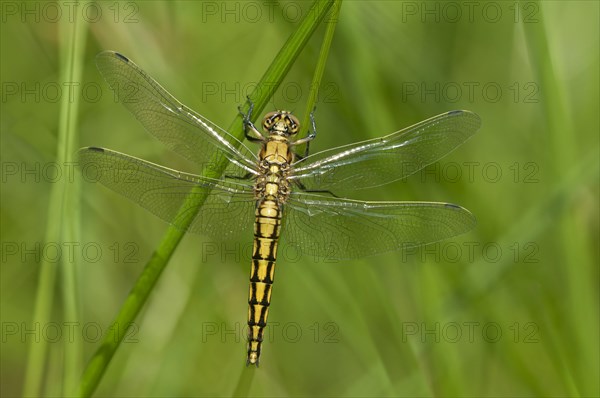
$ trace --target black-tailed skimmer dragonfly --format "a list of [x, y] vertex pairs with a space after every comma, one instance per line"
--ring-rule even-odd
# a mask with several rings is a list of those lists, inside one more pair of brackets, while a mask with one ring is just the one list
[[[429, 202], [369, 202], [342, 198], [346, 193], [378, 186], [404, 178], [444, 156], [473, 135], [480, 126], [480, 117], [468, 111], [452, 111], [434, 117], [389, 135], [327, 150], [309, 156], [308, 149], [300, 156], [294, 152], [297, 145], [306, 144], [315, 137], [314, 119], [311, 133], [301, 139], [295, 139], [300, 127], [297, 117], [286, 111], [269, 112], [263, 119], [264, 136], [250, 121], [250, 113], [243, 115], [247, 140], [262, 145], [257, 154], [232, 135], [181, 103], [134, 63], [119, 53], [106, 51], [97, 56], [97, 67], [125, 107], [142, 123], [146, 130], [173, 151], [203, 167], [203, 175], [187, 174], [108, 149], [93, 147], [82, 148], [79, 153], [80, 165], [84, 171], [93, 168], [97, 180], [177, 227], [225, 241], [241, 237], [249, 240], [254, 233], [249, 295], [247, 364], [258, 364], [271, 297], [278, 243], [281, 232], [282, 242], [307, 255], [341, 259], [350, 259], [418, 246], [452, 237], [468, 231], [476, 224], [470, 211], [454, 204]], [[209, 166], [221, 162], [228, 164], [221, 177]], [[201, 196], [201, 207], [192, 199], [195, 195]]]

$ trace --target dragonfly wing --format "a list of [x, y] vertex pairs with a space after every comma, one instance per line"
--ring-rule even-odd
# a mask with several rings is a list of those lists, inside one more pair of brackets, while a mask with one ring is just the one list
[[241, 141], [184, 105], [169, 93], [158, 83], [128, 58], [116, 52], [106, 51], [99, 54], [96, 58], [97, 67], [114, 92], [119, 101], [142, 123], [145, 129], [173, 151], [207, 169], [227, 160], [231, 162], [227, 175], [242, 176], [255, 172], [256, 156]]
[[467, 232], [476, 225], [475, 217], [467, 210], [454, 204], [429, 202], [368, 202], [323, 196], [300, 192], [292, 192], [286, 204], [282, 234], [286, 244], [309, 256], [340, 259], [357, 258], [394, 250], [405, 249], [446, 239]]
[[452, 111], [431, 118], [384, 137], [364, 141], [320, 152], [301, 160], [294, 165], [294, 173], [291, 179], [297, 181], [299, 186], [308, 191], [329, 191], [336, 194], [383, 185], [406, 177], [439, 159], [450, 152], [474, 134], [480, 127], [481, 121], [478, 115], [468, 111]]
[[[98, 181], [112, 190], [126, 197], [166, 221], [181, 229], [209, 235], [220, 240], [234, 238], [245, 233], [245, 238], [251, 237], [254, 214], [255, 201], [252, 186], [246, 183], [208, 178], [177, 171], [117, 152], [102, 148], [88, 147], [79, 150], [79, 162], [85, 181]], [[197, 210], [199, 201], [202, 206]]]

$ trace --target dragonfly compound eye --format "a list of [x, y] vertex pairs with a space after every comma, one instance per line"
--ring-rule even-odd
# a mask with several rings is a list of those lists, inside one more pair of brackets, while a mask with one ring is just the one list
[[299, 129], [299, 121], [295, 116], [290, 113], [286, 113], [286, 124], [288, 128], [288, 132], [293, 135], [297, 133]]
[[281, 119], [282, 113], [281, 111], [275, 111], [267, 113], [264, 117], [263, 122], [263, 128], [267, 131], [271, 130], [274, 125]]
[[299, 129], [299, 122], [297, 118], [287, 111], [278, 110], [266, 114], [263, 120], [263, 128], [269, 132], [276, 131], [280, 134], [292, 135], [297, 133]]

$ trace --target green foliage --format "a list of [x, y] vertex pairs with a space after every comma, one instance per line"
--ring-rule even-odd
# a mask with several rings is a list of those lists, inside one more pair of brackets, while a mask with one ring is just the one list
[[[290, 109], [307, 121], [311, 83], [331, 18], [327, 16], [295, 59], [289, 54], [274, 68], [272, 61], [311, 7], [309, 2], [180, 2], [98, 3], [103, 15], [89, 23], [83, 50], [65, 51], [73, 37], [58, 34], [61, 23], [51, 21], [48, 7], [39, 20], [6, 11], [0, 37], [2, 48], [2, 225], [1, 312], [3, 331], [0, 396], [37, 395], [63, 395], [79, 376], [105, 339], [124, 338], [97, 388], [97, 396], [313, 396], [599, 396], [598, 281], [599, 68], [597, 2], [580, 2], [576, 8], [565, 2], [494, 2], [472, 8], [463, 3], [351, 1], [341, 9], [317, 99], [317, 138], [311, 145], [312, 152], [384, 135], [450, 109], [468, 109], [480, 114], [484, 126], [475, 137], [436, 164], [402, 182], [356, 194], [356, 199], [449, 201], [465, 206], [477, 216], [478, 228], [462, 237], [413, 251], [342, 262], [300, 257], [292, 252], [281, 252], [260, 369], [245, 368], [245, 324], [250, 241], [220, 243], [189, 235], [161, 244], [167, 225], [104, 188], [83, 181], [81, 216], [71, 204], [57, 205], [55, 190], [70, 189], [68, 160], [77, 146], [69, 142], [60, 117], [69, 88], [62, 80], [74, 79], [80, 145], [104, 146], [184, 171], [200, 172], [197, 167], [166, 152], [114, 98], [93, 64], [96, 53], [111, 49], [126, 54], [180, 100], [218, 124], [239, 132], [239, 117], [232, 126], [231, 119], [250, 94], [259, 109]], [[126, 319], [136, 319], [130, 329], [109, 329], [150, 257], [159, 264]], [[275, 90], [255, 90], [261, 80], [272, 88], [276, 79], [258, 80], [268, 70], [286, 76]], [[63, 76], [67, 61], [83, 66], [82, 78]], [[65, 323], [76, 319], [73, 336], [82, 347], [75, 347]], [[59, 231], [81, 221], [81, 231], [65, 235]], [[54, 89], [59, 86], [62, 97], [54, 101]], [[154, 285], [169, 256], [169, 266]], [[47, 306], [40, 317], [39, 309], [36, 300]], [[60, 247], [60, 262], [53, 254]]]

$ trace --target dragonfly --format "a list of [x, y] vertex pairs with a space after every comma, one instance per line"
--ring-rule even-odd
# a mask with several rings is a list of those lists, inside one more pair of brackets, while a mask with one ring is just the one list
[[[287, 244], [306, 255], [323, 258], [352, 259], [419, 246], [453, 237], [471, 230], [476, 224], [475, 217], [466, 209], [452, 203], [404, 201], [362, 201], [345, 198], [353, 192], [376, 187], [405, 178], [446, 155], [473, 135], [481, 125], [480, 117], [472, 112], [461, 110], [447, 112], [388, 135], [310, 154], [308, 145], [316, 136], [315, 120], [311, 114], [312, 129], [305, 138], [296, 138], [301, 129], [298, 118], [289, 111], [279, 110], [267, 113], [262, 122], [263, 133], [251, 121], [252, 104], [246, 115], [240, 111], [247, 140], [260, 146], [259, 150], [251, 150], [242, 141], [183, 104], [127, 57], [117, 52], [104, 51], [95, 58], [98, 68], [120, 102], [139, 120], [146, 130], [169, 149], [202, 167], [201, 174], [191, 174], [162, 166], [120, 152], [98, 147], [86, 147], [78, 150], [81, 170], [93, 170], [96, 180], [180, 229], [205, 235], [223, 241], [253, 238], [248, 306], [247, 364], [258, 366], [271, 298], [278, 244]], [[223, 171], [218, 173], [218, 164], [227, 164]], [[306, 149], [300, 154], [297, 149], [303, 143]]]

